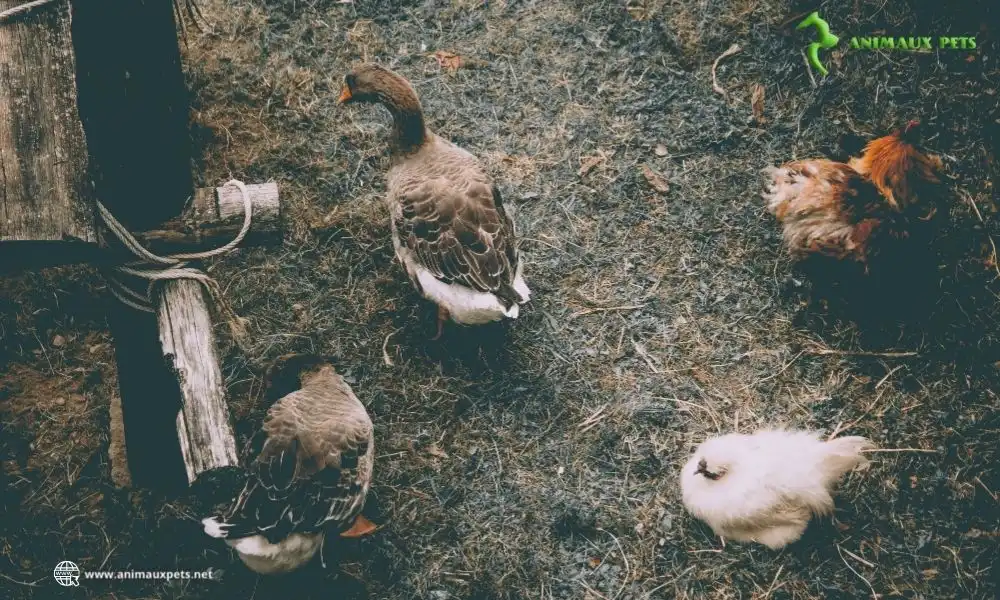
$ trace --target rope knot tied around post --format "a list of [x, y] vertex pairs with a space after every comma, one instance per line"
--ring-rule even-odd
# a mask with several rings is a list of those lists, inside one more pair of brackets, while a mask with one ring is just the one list
[[[224, 185], [237, 187], [242, 195], [244, 210], [244, 219], [240, 230], [230, 242], [218, 248], [202, 252], [173, 254], [166, 256], [156, 255], [141, 245], [136, 239], [112, 214], [100, 201], [96, 203], [98, 214], [108, 230], [121, 244], [138, 259], [112, 268], [106, 275], [113, 295], [124, 304], [139, 311], [154, 313], [156, 302], [156, 287], [159, 282], [181, 279], [187, 279], [199, 282], [213, 299], [213, 303], [229, 327], [234, 340], [239, 344], [246, 336], [245, 320], [237, 315], [224, 295], [218, 283], [200, 268], [192, 266], [190, 262], [222, 255], [236, 248], [243, 240], [251, 228], [253, 213], [253, 203], [245, 183], [234, 179]], [[146, 287], [139, 292], [127, 283], [129, 278], [146, 281]]]

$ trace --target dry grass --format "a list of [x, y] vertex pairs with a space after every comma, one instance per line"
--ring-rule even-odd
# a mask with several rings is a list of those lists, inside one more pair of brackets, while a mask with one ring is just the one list
[[[12, 280], [1, 294], [2, 359], [12, 365], [3, 381], [6, 473], [24, 521], [0, 530], [0, 567], [15, 599], [52, 591], [51, 567], [64, 558], [95, 568], [223, 568], [223, 582], [86, 587], [90, 597], [270, 598], [297, 595], [352, 598], [867, 598], [993, 598], [997, 590], [998, 384], [997, 292], [984, 231], [995, 219], [997, 124], [995, 46], [984, 44], [976, 60], [944, 53], [934, 56], [839, 54], [834, 77], [814, 87], [798, 53], [806, 40], [781, 23], [812, 6], [776, 1], [656, 0], [629, 3], [368, 1], [353, 3], [242, 0], [202, 5], [210, 24], [186, 49], [202, 182], [277, 180], [289, 208], [289, 237], [283, 247], [239, 252], [212, 265], [238, 311], [252, 320], [255, 336], [245, 355], [231, 350], [225, 365], [239, 435], [245, 436], [261, 422], [258, 372], [285, 351], [332, 353], [377, 423], [377, 479], [367, 511], [385, 527], [370, 540], [329, 550], [337, 565], [272, 582], [254, 577], [224, 548], [202, 535], [185, 500], [167, 501], [111, 487], [106, 460], [79, 465], [106, 443], [106, 417], [38, 400], [75, 387], [73, 368], [97, 369], [84, 338], [105, 335], [100, 307], [80, 303], [102, 292], [89, 272], [69, 269]], [[429, 343], [434, 313], [410, 288], [392, 257], [383, 193], [385, 112], [336, 106], [342, 72], [360, 58], [388, 64], [414, 81], [434, 129], [484, 158], [516, 210], [535, 299], [517, 323], [473, 330], [448, 329], [444, 343]], [[784, 257], [776, 228], [759, 202], [759, 168], [796, 157], [845, 154], [846, 137], [871, 138], [914, 116], [928, 123], [930, 148], [947, 156], [953, 182], [977, 198], [984, 224], [957, 200], [935, 246], [929, 288], [919, 297], [887, 294], [897, 282], [849, 298], [820, 289]], [[801, 543], [781, 553], [719, 542], [680, 509], [675, 470], [706, 435], [769, 424], [814, 427], [870, 436], [882, 446], [933, 451], [877, 454], [872, 469], [851, 475], [841, 490], [836, 519], [817, 522]], [[827, 3], [821, 9], [838, 35], [878, 29], [968, 32], [932, 3], [913, 12], [894, 3]], [[440, 49], [486, 64], [445, 73], [432, 54]], [[720, 63], [717, 75], [729, 98], [711, 91], [711, 63], [734, 41], [744, 50]], [[7, 383], [39, 378], [52, 377], [41, 395]], [[642, 164], [664, 177], [670, 190], [659, 193], [644, 178]], [[50, 443], [57, 430], [79, 432], [75, 449]], [[754, 118], [750, 97], [763, 85], [765, 121]], [[54, 334], [72, 341], [53, 353]]]

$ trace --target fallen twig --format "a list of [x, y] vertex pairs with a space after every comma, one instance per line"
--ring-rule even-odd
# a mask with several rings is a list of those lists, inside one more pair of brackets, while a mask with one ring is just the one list
[[773, 592], [778, 589], [784, 585], [780, 586], [777, 585], [778, 580], [783, 570], [784, 565], [780, 565], [768, 589], [765, 593], [764, 596], [765, 599], [770, 598]]
[[777, 28], [782, 29], [786, 27], [794, 22], [798, 21], [813, 11], [807, 11], [792, 16], [787, 19], [780, 24]]
[[938, 450], [933, 450], [914, 448], [896, 448], [890, 449], [877, 448], [873, 449], [867, 449], [859, 451], [863, 453], [888, 452], [906, 452], [929, 453], [938, 453]]
[[844, 549], [843, 552], [855, 559], [864, 564], [870, 568], [875, 568], [876, 566], [875, 564], [862, 558], [856, 554], [848, 550]]
[[814, 89], [818, 87], [813, 71], [812, 67], [809, 62], [804, 49], [799, 51], [807, 70], [811, 83], [812, 88]]
[[616, 536], [609, 531], [599, 528], [598, 530], [608, 534], [613, 539], [617, 546], [624, 562], [626, 572], [623, 578], [621, 586], [617, 592], [611, 599], [615, 600], [620, 597], [630, 579], [632, 574], [628, 559], [623, 547]]
[[39, 579], [33, 582], [21, 581], [8, 576], [0, 572], [0, 577], [1, 577], [13, 583], [24, 586], [31, 587], [38, 587], [38, 583], [42, 581], [46, 578]]
[[802, 351], [812, 355], [816, 355], [823, 356], [827, 355], [850, 356], [880, 357], [887, 358], [896, 358], [918, 356], [919, 352], [913, 351], [889, 352], [878, 352], [856, 351], [839, 350], [826, 347], [815, 346]]
[[984, 219], [972, 195], [963, 190], [960, 190], [961, 194], [965, 197], [983, 226], [988, 240], [992, 249], [991, 262], [997, 274], [998, 278], [1000, 278], [1000, 265], [998, 265], [998, 255], [997, 248], [992, 236], [990, 234]]
[[998, 500], [998, 494], [991, 491], [981, 479], [978, 476], [973, 479], [993, 498], [994, 502]]
[[801, 351], [789, 361], [778, 371], [768, 376], [746, 385], [739, 390], [741, 392], [749, 389], [764, 382], [771, 380], [785, 372], [806, 350]]
[[382, 349], [383, 358], [385, 365], [390, 367], [394, 365], [394, 363], [389, 355], [387, 351], [387, 345], [390, 338], [401, 330], [401, 328], [397, 328], [397, 329], [390, 333], [386, 336], [383, 342]]
[[613, 307], [601, 307], [584, 309], [572, 314], [570, 317], [571, 319], [588, 314], [599, 312], [609, 312], [620, 311], [635, 310], [643, 308], [646, 305], [642, 304], [643, 305], [629, 305]]
[[718, 432], [722, 433], [720, 422], [714, 410], [706, 406], [704, 406], [691, 402], [669, 397], [654, 397], [653, 400], [665, 400], [700, 409], [706, 412], [712, 420], [715, 425]]
[[595, 426], [602, 420], [605, 418], [604, 412], [608, 404], [604, 404], [586, 419], [578, 425], [578, 427], [582, 433], [588, 431]]
[[660, 374], [660, 369], [655, 364], [652, 358], [648, 353], [644, 345], [633, 341], [633, 346], [636, 352], [647, 364], [653, 373]]
[[[843, 552], [840, 546], [836, 544], [836, 547], [841, 558], [850, 571], [867, 584], [872, 595], [873, 600], [878, 600], [879, 596], [875, 591], [870, 581], [863, 576], [849, 564], [843, 554]], [[871, 565], [868, 561], [864, 561], [866, 564]], [[852, 554], [852, 556], [857, 556]]]
[[727, 93], [724, 88], [721, 87], [718, 82], [716, 73], [717, 67], [720, 61], [725, 58], [741, 51], [741, 47], [737, 44], [734, 43], [714, 61], [711, 69], [712, 83], [712, 90], [727, 98]]

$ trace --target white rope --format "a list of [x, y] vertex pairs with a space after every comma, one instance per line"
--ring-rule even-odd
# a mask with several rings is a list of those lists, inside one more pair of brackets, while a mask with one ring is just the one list
[[36, 8], [45, 5], [55, 2], [57, 0], [32, 0], [34, 1], [19, 5], [0, 13], [0, 23]]
[[[215, 280], [199, 268], [189, 265], [190, 261], [201, 260], [224, 254], [238, 247], [251, 228], [253, 206], [249, 192], [244, 183], [235, 179], [224, 184], [237, 186], [241, 192], [244, 206], [244, 220], [240, 230], [233, 240], [216, 249], [193, 253], [182, 253], [165, 256], [156, 255], [141, 245], [136, 239], [111, 213], [101, 202], [97, 202], [98, 213], [109, 231], [133, 254], [139, 259], [114, 268], [108, 277], [112, 294], [125, 305], [140, 311], [155, 313], [155, 287], [158, 282], [182, 279], [194, 280], [202, 284], [215, 301], [216, 305], [225, 315], [236, 339], [243, 336], [242, 320], [235, 314]], [[148, 281], [144, 292], [137, 291], [124, 282], [122, 276], [131, 277]]]

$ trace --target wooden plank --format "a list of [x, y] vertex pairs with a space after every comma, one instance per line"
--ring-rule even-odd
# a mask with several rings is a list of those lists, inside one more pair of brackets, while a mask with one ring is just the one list
[[128, 469], [133, 486], [168, 494], [176, 493], [185, 489], [188, 482], [182, 453], [176, 429], [176, 417], [182, 409], [180, 387], [173, 372], [164, 362], [156, 315], [134, 311], [111, 297], [108, 301], [108, 318], [114, 341]]
[[[234, 239], [242, 227], [244, 203], [241, 192], [234, 185], [216, 188], [200, 188], [195, 191], [192, 201], [181, 217], [167, 221], [150, 230], [132, 233], [141, 244], [155, 253], [162, 255], [202, 251], [222, 246]], [[0, 274], [66, 264], [89, 263], [93, 266], [109, 265], [135, 259], [120, 247], [111, 252], [92, 244], [58, 244], [50, 242], [20, 242], [6, 244], [0, 243]], [[283, 238], [282, 211], [277, 183], [246, 184], [251, 199], [253, 215], [250, 230], [241, 243], [242, 247], [280, 244]]]
[[[244, 218], [244, 203], [241, 191], [235, 185], [216, 188], [200, 188], [195, 191], [193, 201], [182, 217], [168, 221], [155, 229], [136, 234], [137, 239], [146, 247], [160, 254], [206, 250], [224, 245], [234, 239], [242, 227]], [[283, 235], [279, 194], [277, 183], [246, 184], [253, 207], [253, 218], [250, 231], [242, 241], [241, 246], [280, 244]]]
[[98, 197], [130, 231], [144, 231], [179, 215], [194, 189], [191, 171], [191, 143], [189, 131], [188, 93], [185, 87], [173, 7], [171, 1], [101, 0], [73, 0], [73, 41], [77, 66], [78, 105], [87, 139], [90, 163]]
[[[77, 65], [78, 107], [83, 123], [97, 196], [131, 232], [146, 230], [180, 214], [193, 192], [187, 98], [172, 3], [125, 0], [73, 0], [73, 43]], [[177, 414], [182, 410], [180, 385], [164, 361], [156, 315], [131, 310], [112, 298], [108, 302], [109, 320], [114, 338], [129, 468], [134, 486], [168, 494], [184, 492], [188, 481], [176, 429]]]
[[190, 280], [167, 281], [163, 287], [157, 312], [160, 338], [165, 358], [180, 384], [182, 407], [175, 419], [189, 484], [202, 472], [216, 468], [238, 465], [234, 434], [225, 400], [225, 383], [220, 369], [208, 306], [205, 301], [201, 284]]
[[[76, 240], [86, 242], [96, 242], [90, 199], [86, 141], [77, 109], [76, 66], [72, 44], [70, 7], [68, 1], [60, 0], [0, 23], [0, 242]], [[0, 0], [0, 12], [21, 4], [23, 0]]]
[[109, 456], [111, 477], [113, 483], [120, 488], [126, 488], [131, 486], [131, 477], [128, 466], [125, 439], [124, 423], [122, 414], [121, 397], [115, 392], [109, 400], [110, 426], [108, 452]]

